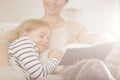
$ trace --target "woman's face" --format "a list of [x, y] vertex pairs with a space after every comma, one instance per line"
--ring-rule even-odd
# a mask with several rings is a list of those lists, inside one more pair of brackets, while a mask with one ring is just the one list
[[56, 14], [60, 14], [61, 11], [65, 4], [66, 4], [67, 0], [43, 0], [44, 7], [45, 11], [45, 14], [56, 15]]
[[38, 28], [32, 31], [28, 32], [26, 32], [26, 36], [33, 40], [36, 44], [40, 52], [42, 52], [46, 50], [47, 48], [48, 50], [50, 37], [51, 36], [51, 32], [49, 28], [45, 27], [43, 28]]

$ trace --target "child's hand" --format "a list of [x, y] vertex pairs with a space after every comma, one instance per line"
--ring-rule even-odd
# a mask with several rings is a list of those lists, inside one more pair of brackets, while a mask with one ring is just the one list
[[61, 51], [57, 49], [53, 49], [55, 50], [51, 50], [48, 54], [49, 59], [50, 58], [54, 58], [61, 59], [63, 55], [62, 51]]

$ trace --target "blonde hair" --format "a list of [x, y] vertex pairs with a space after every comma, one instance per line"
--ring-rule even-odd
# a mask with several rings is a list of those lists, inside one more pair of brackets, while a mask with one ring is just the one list
[[14, 29], [5, 33], [6, 34], [1, 35], [0, 40], [0, 54], [6, 54], [7, 53], [9, 44], [14, 41], [14, 40], [18, 38], [22, 35], [23, 35], [24, 31], [30, 31], [34, 30], [38, 28], [48, 27], [50, 29], [49, 25], [43, 21], [36, 19], [31, 19], [24, 21], [24, 22]]

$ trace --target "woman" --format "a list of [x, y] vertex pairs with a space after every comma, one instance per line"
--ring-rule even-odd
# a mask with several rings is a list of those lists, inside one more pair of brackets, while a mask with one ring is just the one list
[[[40, 19], [42, 20], [50, 25], [51, 28], [53, 32], [52, 36], [51, 41], [50, 49], [56, 48], [60, 48], [70, 43], [83, 42], [88, 42], [86, 35], [86, 28], [82, 25], [77, 22], [71, 21], [67, 21], [62, 18], [60, 13], [64, 6], [67, 4], [68, 0], [43, 0], [44, 10], [45, 10], [44, 13], [43, 17]], [[52, 80], [88, 80], [88, 77], [85, 76], [89, 76], [89, 80], [113, 80], [113, 79], [105, 65], [101, 61], [94, 59], [90, 59], [92, 60], [85, 60], [81, 61], [74, 65], [70, 67], [64, 67], [64, 69], [60, 69], [62, 70], [55, 75], [59, 76], [65, 76], [64, 79], [63, 78], [61, 79], [56, 79], [54, 75], [47, 76], [47, 77], [42, 80], [50, 80], [48, 79]], [[93, 70], [93, 74], [90, 74], [89, 71], [92, 72]], [[101, 73], [103, 73], [102, 77], [100, 77]], [[100, 69], [100, 72], [97, 72], [97, 70], [99, 71]], [[87, 71], [85, 70], [88, 69]], [[78, 71], [81, 70], [80, 72]], [[108, 75], [109, 73], [109, 77]]]
[[[68, 0], [43, 0], [44, 7], [45, 11], [43, 17], [40, 19], [42, 20], [49, 24], [51, 27], [53, 31], [53, 35], [55, 37], [52, 37], [51, 43], [51, 47], [63, 47], [61, 46], [65, 45], [69, 43], [76, 42], [85, 42], [84, 38], [83, 40], [83, 35], [85, 39], [85, 35], [84, 34], [86, 31], [85, 27], [77, 22], [75, 22], [67, 21], [62, 18], [60, 13], [64, 6], [67, 4]], [[59, 44], [56, 44], [57, 43]]]

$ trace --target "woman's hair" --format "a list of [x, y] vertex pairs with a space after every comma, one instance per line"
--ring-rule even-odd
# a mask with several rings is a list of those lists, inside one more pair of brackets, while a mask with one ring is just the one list
[[68, 1], [70, 0], [66, 0], [66, 3], [70, 2]]
[[30, 31], [34, 30], [38, 28], [47, 27], [50, 29], [49, 25], [46, 23], [40, 20], [36, 19], [32, 19], [28, 20], [24, 21], [24, 22], [14, 29], [5, 33], [6, 34], [1, 35], [0, 40], [1, 40], [0, 43], [0, 49], [2, 48], [2, 50], [1, 49], [0, 52], [0, 53], [5, 51], [3, 51], [3, 50], [7, 50], [5, 52], [7, 51], [9, 44], [14, 41], [14, 40], [18, 38], [22, 35], [24, 35], [22, 34], [26, 31]]

